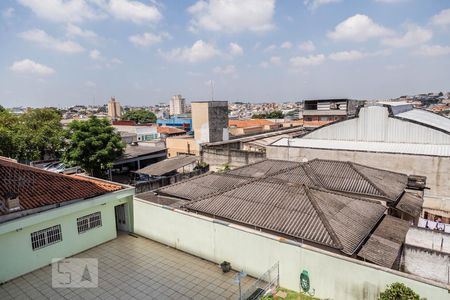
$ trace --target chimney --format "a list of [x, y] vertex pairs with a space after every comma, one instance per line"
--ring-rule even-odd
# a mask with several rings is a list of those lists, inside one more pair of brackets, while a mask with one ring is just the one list
[[18, 194], [14, 192], [7, 192], [5, 196], [5, 205], [8, 211], [9, 212], [13, 212], [17, 211], [21, 209], [20, 204], [20, 202]]

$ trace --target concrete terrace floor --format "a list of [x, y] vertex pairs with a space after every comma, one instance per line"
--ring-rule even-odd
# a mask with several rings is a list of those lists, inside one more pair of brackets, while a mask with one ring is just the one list
[[[76, 255], [73, 257], [98, 258], [99, 271], [98, 288], [51, 288], [51, 266], [47, 266], [12, 280], [0, 286], [0, 299], [98, 299], [238, 299], [238, 285], [233, 282], [236, 272], [223, 273], [218, 265], [142, 237], [135, 237], [125, 234], [120, 234], [118, 238]], [[243, 290], [254, 282], [254, 278], [246, 277], [242, 280]]]

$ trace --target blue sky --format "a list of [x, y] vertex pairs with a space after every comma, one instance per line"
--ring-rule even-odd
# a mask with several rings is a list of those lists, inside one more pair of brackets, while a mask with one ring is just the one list
[[198, 1], [124, 0], [2, 0], [0, 4], [0, 104], [6, 106], [64, 106], [78, 104], [103, 104], [113, 95], [124, 105], [153, 105], [160, 102], [167, 102], [173, 94], [183, 94], [189, 101], [210, 99], [210, 81], [214, 82], [216, 99], [232, 101], [297, 101], [305, 98], [338, 97], [369, 99], [381, 99], [431, 91], [450, 91], [450, 0], [202, 0]]

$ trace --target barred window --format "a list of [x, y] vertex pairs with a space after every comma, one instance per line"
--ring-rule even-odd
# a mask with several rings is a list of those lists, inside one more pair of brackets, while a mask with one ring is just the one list
[[61, 225], [56, 225], [42, 230], [31, 233], [31, 237], [32, 247], [33, 251], [55, 243], [62, 241], [61, 229]]
[[92, 214], [91, 214], [78, 218], [77, 217], [77, 221], [78, 233], [83, 233], [91, 229], [102, 226], [101, 213], [102, 212], [96, 212]]

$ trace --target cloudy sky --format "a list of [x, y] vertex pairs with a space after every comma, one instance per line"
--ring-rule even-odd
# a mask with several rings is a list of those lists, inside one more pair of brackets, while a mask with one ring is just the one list
[[0, 8], [0, 104], [6, 106], [64, 106], [78, 104], [103, 104], [113, 95], [124, 105], [149, 105], [168, 101], [171, 95], [180, 93], [190, 100], [202, 100], [211, 98], [211, 80], [214, 84], [216, 99], [235, 101], [292, 101], [306, 98], [341, 97], [370, 99], [394, 97], [431, 91], [450, 91], [450, 0], [189, 0], [1, 0]]

